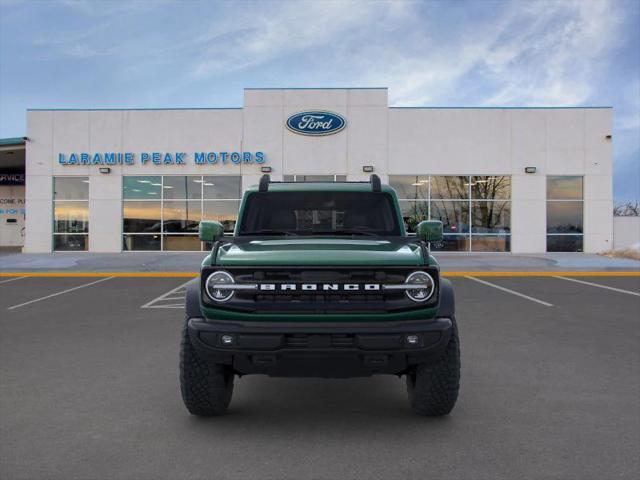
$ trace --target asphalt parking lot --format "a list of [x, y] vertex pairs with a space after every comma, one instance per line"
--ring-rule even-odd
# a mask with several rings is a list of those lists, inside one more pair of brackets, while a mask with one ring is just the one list
[[7, 479], [250, 479], [325, 479], [342, 478], [385, 479], [464, 478], [479, 479], [548, 478], [575, 479], [638, 478], [640, 442], [640, 277], [583, 277], [566, 278], [454, 277], [463, 366], [460, 399], [451, 416], [435, 420], [413, 416], [406, 400], [404, 382], [393, 376], [348, 380], [280, 379], [252, 376], [239, 379], [228, 415], [218, 419], [191, 418], [182, 405], [178, 384], [178, 346], [183, 317], [181, 307], [184, 278], [0, 278], [0, 477]]

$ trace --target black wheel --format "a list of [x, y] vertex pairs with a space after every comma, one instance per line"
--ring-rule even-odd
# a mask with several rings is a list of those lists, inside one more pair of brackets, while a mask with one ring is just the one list
[[458, 395], [460, 379], [460, 352], [458, 331], [455, 319], [452, 316], [453, 330], [451, 337], [444, 353], [436, 362], [421, 364], [406, 376], [408, 396], [411, 406], [415, 413], [427, 416], [440, 416], [449, 414], [455, 405]]
[[211, 416], [224, 414], [232, 398], [234, 377], [233, 373], [223, 366], [209, 363], [199, 357], [191, 342], [187, 328], [188, 318], [183, 326], [180, 354], [180, 383], [183, 402], [190, 413], [199, 416]]

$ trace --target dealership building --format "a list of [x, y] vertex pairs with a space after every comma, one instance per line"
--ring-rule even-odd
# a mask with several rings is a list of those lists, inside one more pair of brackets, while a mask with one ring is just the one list
[[444, 241], [432, 246], [435, 250], [532, 253], [551, 251], [599, 252], [613, 248], [611, 107], [547, 108], [389, 107], [386, 88], [347, 88], [343, 89], [245, 89], [243, 108], [28, 110], [26, 138], [0, 140], [0, 245], [23, 245], [23, 252], [79, 251], [102, 252], [139, 251], [190, 251], [208, 248], [196, 237], [199, 220], [218, 219], [231, 232], [243, 191], [268, 172], [275, 181], [366, 181], [373, 172], [396, 189], [409, 231], [422, 219], [441, 219], [444, 225]]

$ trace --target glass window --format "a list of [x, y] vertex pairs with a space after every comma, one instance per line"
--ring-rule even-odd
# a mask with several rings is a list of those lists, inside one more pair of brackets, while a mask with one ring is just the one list
[[568, 201], [549, 201], [547, 204], [547, 233], [583, 233], [583, 202]]
[[203, 176], [203, 183], [204, 199], [238, 199], [241, 195], [241, 176]]
[[88, 235], [80, 234], [82, 235], [64, 235], [54, 234], [54, 243], [53, 247], [55, 251], [84, 251], [88, 250]]
[[238, 214], [239, 206], [240, 201], [205, 201], [203, 204], [203, 209], [202, 220], [216, 220], [223, 224], [225, 232], [233, 232]]
[[164, 234], [163, 237], [163, 250], [168, 251], [197, 251], [201, 250], [201, 241], [197, 235], [176, 234], [178, 235], [171, 234], [169, 235]]
[[159, 251], [161, 248], [161, 239], [160, 235], [123, 235], [123, 251]]
[[510, 232], [510, 202], [502, 201], [472, 201], [472, 233], [500, 233], [504, 234]]
[[202, 194], [202, 178], [198, 176], [163, 176], [163, 199], [200, 199]]
[[547, 235], [547, 252], [579, 252], [583, 251], [583, 235]]
[[89, 209], [87, 201], [56, 201], [54, 204], [54, 233], [88, 233], [88, 219]]
[[456, 201], [431, 201], [431, 218], [435, 220], [439, 220], [443, 222], [443, 229], [444, 233], [469, 233], [469, 206], [468, 202]]
[[506, 252], [510, 251], [510, 235], [472, 235], [471, 247], [473, 251], [488, 252]]
[[470, 246], [469, 235], [444, 235], [442, 241], [438, 242], [431, 242], [430, 245], [431, 249], [435, 251], [468, 251]]
[[471, 199], [490, 200], [500, 199], [507, 200], [511, 198], [511, 176], [473, 176], [471, 179]]
[[239, 231], [240, 235], [251, 235], [255, 232], [272, 231], [304, 235], [342, 234], [347, 235], [361, 234], [398, 235], [400, 230], [391, 195], [369, 192], [280, 192], [266, 193], [256, 192], [247, 197], [245, 211]]
[[54, 177], [54, 200], [88, 200], [89, 196], [89, 181], [88, 177]]
[[431, 199], [465, 199], [469, 197], [469, 176], [431, 176]]
[[163, 232], [167, 233], [188, 232], [197, 233], [201, 216], [201, 202], [197, 200], [172, 200], [166, 201], [163, 202], [163, 210], [162, 214], [163, 224]]
[[347, 182], [347, 175], [283, 175], [283, 181], [286, 182]]
[[580, 176], [547, 176], [547, 199], [552, 200], [556, 199], [559, 200], [583, 200], [583, 178]]
[[407, 232], [411, 233], [415, 233], [415, 230], [418, 223], [429, 218], [428, 202], [421, 202], [403, 200], [399, 201], [401, 212]]
[[398, 175], [396, 176], [389, 176], [389, 185], [396, 190], [399, 199], [429, 199], [429, 176], [412, 176]]
[[161, 232], [161, 214], [159, 201], [125, 201], [123, 204], [123, 231], [127, 233], [140, 233]]
[[161, 194], [162, 181], [160, 176], [125, 176], [123, 179], [123, 197], [125, 200], [130, 199], [160, 200]]

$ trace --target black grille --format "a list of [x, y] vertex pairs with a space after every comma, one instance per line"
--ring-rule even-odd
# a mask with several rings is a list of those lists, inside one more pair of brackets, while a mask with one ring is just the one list
[[326, 348], [330, 347], [343, 348], [349, 348], [355, 346], [355, 335], [351, 334], [318, 335], [306, 334], [292, 334], [285, 336], [285, 341], [286, 347], [293, 348]]
[[[345, 291], [342, 287], [334, 291], [321, 290], [320, 285], [317, 290], [282, 290], [277, 287], [275, 291], [257, 290], [238, 290], [229, 301], [215, 306], [221, 308], [258, 313], [282, 312], [287, 313], [338, 313], [345, 312], [376, 313], [407, 310], [425, 307], [437, 301], [437, 291], [427, 304], [418, 304], [408, 299], [403, 290], [371, 290]], [[356, 267], [349, 268], [321, 267], [294, 267], [222, 268], [230, 273], [238, 284], [293, 284], [297, 285], [306, 284], [378, 284], [403, 284], [408, 274], [419, 269], [429, 271], [436, 282], [437, 289], [438, 276], [436, 269], [425, 267], [388, 267], [375, 269]], [[203, 271], [205, 279], [207, 273]]]

